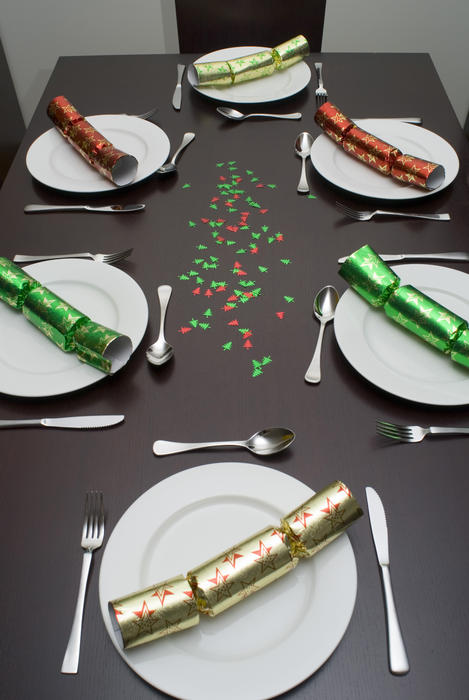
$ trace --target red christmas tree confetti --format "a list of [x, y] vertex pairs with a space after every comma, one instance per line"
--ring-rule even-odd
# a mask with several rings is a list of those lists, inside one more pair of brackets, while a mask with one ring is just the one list
[[[229, 313], [229, 318], [225, 317], [224, 328], [231, 327], [231, 332], [238, 331], [232, 338], [221, 341], [219, 347], [222, 352], [232, 352], [236, 349], [251, 351], [255, 346], [262, 351], [262, 336], [249, 322], [251, 305], [260, 305], [259, 310], [273, 303], [280, 305], [294, 302], [294, 297], [275, 287], [273, 292], [271, 285], [264, 289], [264, 283], [269, 281], [269, 272], [292, 265], [292, 260], [285, 255], [285, 233], [277, 230], [265, 215], [269, 213], [269, 207], [258, 200], [273, 197], [278, 186], [266, 182], [251, 170], [241, 170], [235, 161], [217, 162], [215, 167], [222, 170], [211, 194], [207, 199], [203, 211], [188, 220], [189, 228], [197, 228], [199, 237], [205, 231], [205, 239], [195, 245], [197, 253], [190, 267], [177, 276], [182, 283], [190, 281], [188, 292], [194, 308], [194, 317], [179, 328], [179, 332], [184, 335], [194, 329], [208, 332], [207, 337], [213, 334], [222, 314]], [[257, 377], [263, 374], [267, 365], [272, 362], [272, 354], [266, 353], [259, 359], [251, 360], [250, 376]], [[200, 306], [199, 299], [211, 300], [218, 293], [222, 293], [221, 302], [210, 307]], [[216, 281], [212, 276], [215, 270], [225, 274], [231, 272], [231, 281]], [[265, 313], [267, 319], [271, 313], [281, 320], [285, 317], [285, 311], [275, 311], [275, 306]], [[277, 254], [277, 245], [282, 245], [281, 254]], [[217, 209], [222, 216], [213, 214]], [[239, 316], [233, 318], [234, 310]], [[264, 219], [257, 219], [260, 214]]]

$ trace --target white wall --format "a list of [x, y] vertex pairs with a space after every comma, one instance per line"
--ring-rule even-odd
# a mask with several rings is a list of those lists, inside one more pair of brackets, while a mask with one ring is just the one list
[[[63, 55], [155, 53], [178, 52], [174, 0], [43, 0], [1, 0], [0, 33], [26, 123], [28, 123], [58, 57]], [[326, 52], [368, 51], [377, 52], [429, 52], [462, 125], [465, 120], [469, 106], [469, 0], [340, 0], [327, 0], [323, 47]]]

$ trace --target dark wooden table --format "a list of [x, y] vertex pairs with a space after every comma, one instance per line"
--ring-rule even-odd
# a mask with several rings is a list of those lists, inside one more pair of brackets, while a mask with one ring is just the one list
[[[462, 164], [456, 182], [438, 195], [403, 205], [413, 210], [451, 211], [451, 223], [385, 220], [362, 223], [347, 222], [335, 211], [334, 200], [363, 203], [329, 185], [308, 166], [314, 200], [295, 193], [301, 163], [292, 150], [297, 133], [304, 129], [316, 134], [314, 81], [298, 95], [271, 107], [273, 111], [303, 111], [302, 122], [274, 121], [225, 122], [215, 111], [215, 103], [200, 96], [184, 81], [181, 112], [170, 107], [178, 62], [190, 63], [194, 56], [165, 55], [62, 57], [58, 62], [0, 194], [2, 255], [11, 257], [17, 252], [112, 251], [134, 246], [133, 256], [120, 266], [139, 282], [149, 301], [150, 319], [145, 338], [123, 371], [73, 395], [32, 400], [0, 395], [0, 417], [22, 418], [72, 414], [125, 413], [125, 424], [109, 430], [87, 432], [32, 430], [3, 431], [0, 436], [1, 456], [2, 630], [0, 643], [3, 698], [48, 698], [150, 699], [164, 696], [144, 682], [120, 659], [105, 631], [98, 604], [98, 574], [103, 549], [96, 553], [88, 589], [79, 675], [61, 676], [60, 667], [70, 628], [81, 564], [80, 533], [84, 492], [91, 487], [104, 490], [107, 509], [107, 536], [128, 506], [147, 489], [173, 473], [207, 462], [238, 461], [268, 465], [298, 478], [316, 490], [338, 477], [346, 482], [365, 507], [364, 487], [371, 484], [382, 496], [389, 518], [394, 589], [411, 665], [409, 675], [395, 678], [388, 671], [384, 610], [379, 573], [366, 515], [349, 530], [358, 566], [358, 595], [351, 623], [336, 651], [316, 674], [289, 693], [288, 697], [328, 700], [414, 700], [467, 699], [466, 650], [469, 627], [467, 588], [469, 565], [466, 533], [467, 443], [463, 437], [428, 440], [419, 445], [388, 445], [374, 434], [376, 417], [417, 424], [469, 425], [468, 407], [434, 408], [395, 398], [366, 382], [343, 358], [329, 326], [323, 346], [323, 381], [315, 387], [302, 380], [319, 330], [311, 315], [314, 292], [329, 282], [343, 292], [347, 286], [337, 273], [337, 259], [365, 243], [395, 251], [467, 249], [469, 147], [428, 54], [313, 54], [306, 61], [323, 60], [329, 97], [351, 116], [423, 115], [425, 126], [451, 142]], [[84, 201], [35, 183], [25, 167], [25, 154], [32, 141], [51, 126], [45, 111], [50, 98], [63, 93], [85, 114], [142, 112], [158, 104], [157, 120], [175, 148], [186, 130], [198, 136], [181, 158], [178, 175], [164, 179], [157, 175], [129, 190], [86, 198], [89, 203], [146, 202], [144, 214], [117, 216], [74, 214], [23, 215], [24, 203]], [[253, 347], [220, 351], [228, 339], [221, 310], [208, 332], [178, 333], [194, 314], [194, 299], [179, 275], [191, 267], [195, 243], [207, 235], [201, 224], [221, 171], [215, 164], [232, 160], [278, 188], [259, 190], [259, 200], [268, 204], [270, 221], [285, 235], [284, 250], [291, 263], [265, 279], [263, 304], [252, 304]], [[151, 449], [154, 438], [189, 440], [246, 436], [267, 425], [286, 425], [297, 431], [293, 448], [268, 460], [243, 451], [225, 450], [156, 458]], [[156, 336], [159, 320], [156, 287], [166, 281], [174, 286], [167, 324], [167, 337], [177, 346], [174, 360], [163, 368], [148, 366], [144, 350]], [[266, 308], [274, 315], [277, 293], [294, 296], [282, 321], [267, 318]], [[262, 376], [251, 378], [251, 360], [270, 351], [273, 360]]]

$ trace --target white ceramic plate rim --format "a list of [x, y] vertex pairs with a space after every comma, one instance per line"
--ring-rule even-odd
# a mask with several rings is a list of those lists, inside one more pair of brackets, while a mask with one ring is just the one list
[[[297, 93], [309, 84], [311, 77], [310, 67], [302, 60], [282, 72], [276, 72], [270, 76], [223, 88], [203, 87], [196, 85], [194, 78], [188, 70], [188, 80], [192, 87], [201, 94], [216, 100], [231, 103], [248, 104], [268, 102], [285, 99]], [[225, 60], [245, 56], [260, 51], [269, 50], [269, 47], [242, 46], [222, 49], [211, 52], [197, 59], [195, 63]]]
[[[84, 160], [54, 127], [37, 138], [29, 147], [26, 157], [26, 165], [31, 175], [41, 183], [58, 190], [77, 193], [96, 193], [123, 189], [107, 179]], [[116, 147], [136, 157], [138, 162], [138, 168], [134, 181], [124, 187], [130, 187], [153, 174], [166, 160], [169, 153], [170, 143], [166, 134], [158, 125], [134, 116], [110, 114], [89, 116], [85, 118]]]
[[373, 198], [396, 200], [411, 200], [429, 196], [442, 190], [454, 181], [459, 169], [459, 159], [453, 147], [440, 136], [420, 126], [392, 120], [360, 119], [355, 122], [360, 127], [399, 148], [403, 152], [441, 164], [445, 167], [445, 177], [443, 183], [436, 189], [429, 191], [410, 185], [405, 185], [388, 176], [384, 176], [347, 153], [329, 137], [323, 133], [315, 139], [311, 151], [311, 162], [320, 175], [333, 184], [351, 193]]
[[[279, 520], [314, 493], [309, 487], [287, 474], [262, 466], [245, 463], [221, 463], [204, 465], [180, 472], [155, 485], [136, 500], [121, 517], [110, 536], [103, 555], [99, 584], [100, 605], [105, 625], [115, 647], [129, 666], [150, 684], [173, 696], [193, 700], [217, 700], [222, 696], [227, 700], [256, 700], [275, 696], [295, 686], [316, 671], [334, 651], [346, 630], [354, 607], [357, 584], [355, 557], [348, 536], [344, 534], [314, 557], [300, 562], [295, 570], [233, 608], [212, 619], [203, 618], [197, 627], [128, 651], [122, 651], [116, 640], [108, 610], [108, 601], [132, 591], [181, 573], [234, 543]], [[189, 526], [194, 520], [205, 525], [210, 536], [203, 539]], [[287, 586], [292, 586], [294, 581], [301, 594], [292, 606]], [[197, 645], [199, 641], [216, 650], [214, 657], [202, 655]], [[273, 640], [264, 638], [267, 633], [260, 620], [276, 631]], [[230, 515], [213, 523], [213, 516], [220, 508]], [[243, 646], [256, 645], [261, 638], [265, 647], [248, 652]], [[184, 530], [184, 547], [176, 535], [178, 526]], [[159, 550], [165, 546], [168, 554], [162, 559]], [[152, 561], [149, 570], [145, 562], [152, 557]]]
[[[349, 288], [340, 298], [334, 321], [336, 339], [342, 352], [350, 364], [365, 378], [378, 387], [398, 397], [425, 404], [447, 406], [465, 405], [469, 403], [469, 370], [459, 365], [444, 354], [429, 345], [387, 318], [383, 309], [375, 309], [354, 291]], [[400, 277], [402, 285], [411, 284], [465, 319], [469, 319], [469, 275], [458, 270], [436, 265], [422, 265], [412, 264], [392, 267]]]
[[[148, 320], [148, 307], [145, 295], [137, 283], [125, 272], [113, 266], [80, 259], [66, 259], [40, 262], [23, 267], [26, 272], [96, 321], [108, 326], [130, 337], [134, 351], [140, 343], [146, 329]], [[65, 353], [22, 316], [19, 312], [1, 302], [0, 307], [0, 325], [3, 337], [0, 349], [0, 392], [14, 396], [29, 397], [42, 397], [59, 395], [83, 388], [109, 376], [79, 360], [74, 353]]]

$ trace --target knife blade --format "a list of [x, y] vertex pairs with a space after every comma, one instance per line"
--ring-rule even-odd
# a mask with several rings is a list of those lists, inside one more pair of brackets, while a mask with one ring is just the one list
[[181, 83], [185, 69], [185, 64], [177, 64], [177, 84], [173, 95], [172, 104], [175, 110], [180, 110], [181, 106], [182, 94], [182, 87]]
[[[423, 260], [449, 260], [463, 262], [469, 261], [469, 253], [465, 252], [444, 252], [440, 253], [414, 253], [392, 254], [385, 254], [379, 253], [379, 255], [383, 261], [391, 261], [414, 260], [422, 259]], [[348, 256], [345, 256], [338, 259], [338, 263], [341, 264], [347, 260]]]
[[34, 419], [0, 420], [0, 428], [31, 427], [37, 426], [58, 428], [81, 429], [103, 428], [118, 424], [124, 420], [125, 415], [98, 415], [94, 416], [86, 416], [64, 417]]
[[408, 672], [410, 667], [400, 627], [393, 595], [390, 572], [388, 533], [385, 511], [381, 499], [375, 490], [369, 486], [365, 488], [368, 506], [370, 525], [377, 557], [381, 570], [383, 587], [385, 600], [388, 646], [389, 666], [392, 673], [398, 675], [402, 675]]

